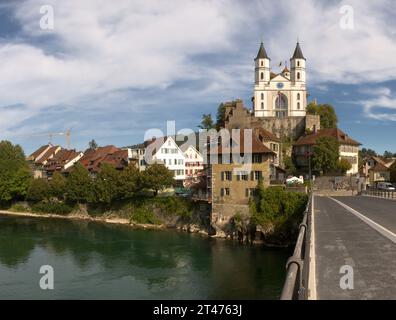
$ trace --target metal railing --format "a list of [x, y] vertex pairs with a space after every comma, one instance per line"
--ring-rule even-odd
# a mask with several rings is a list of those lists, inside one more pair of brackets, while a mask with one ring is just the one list
[[293, 255], [287, 262], [286, 267], [287, 273], [280, 299], [283, 300], [304, 300], [308, 299], [309, 264], [311, 231], [311, 224], [312, 198], [313, 196], [311, 191], [307, 204], [302, 222], [299, 227], [299, 232]]
[[377, 197], [391, 199], [396, 199], [396, 191], [392, 191], [375, 189], [371, 189], [369, 190], [364, 190], [360, 193], [363, 195], [365, 195]]

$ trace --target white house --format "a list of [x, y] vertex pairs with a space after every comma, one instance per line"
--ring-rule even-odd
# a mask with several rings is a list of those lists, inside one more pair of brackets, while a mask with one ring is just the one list
[[183, 152], [178, 146], [172, 137], [166, 137], [164, 138], [157, 138], [147, 145], [145, 155], [145, 159], [148, 164], [153, 163], [162, 163], [170, 170], [174, 173], [174, 179], [178, 181], [182, 181], [186, 179], [185, 172], [185, 157]]
[[290, 117], [302, 117], [306, 116], [307, 97], [306, 82], [306, 61], [298, 42], [293, 55], [290, 61], [290, 70], [285, 66], [282, 72], [278, 74], [273, 72], [270, 67], [270, 60], [264, 47], [263, 43], [261, 43], [259, 51], [255, 60], [255, 70], [254, 101], [254, 113], [255, 117], [275, 117], [279, 118]]

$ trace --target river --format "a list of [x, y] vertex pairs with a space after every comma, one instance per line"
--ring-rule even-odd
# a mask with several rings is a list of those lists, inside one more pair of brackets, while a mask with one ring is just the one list
[[[257, 246], [246, 246], [230, 241], [214, 239], [173, 231], [136, 230], [126, 226], [84, 221], [42, 218], [16, 217], [0, 215], [0, 299], [278, 299], [285, 276], [285, 264], [292, 251], [288, 249], [270, 249]], [[41, 265], [50, 265], [54, 271], [54, 290], [42, 290], [39, 285], [40, 279], [44, 275], [39, 272]]]

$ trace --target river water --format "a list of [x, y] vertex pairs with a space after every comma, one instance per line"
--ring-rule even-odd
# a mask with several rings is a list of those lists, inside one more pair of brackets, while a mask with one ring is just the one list
[[[278, 299], [284, 281], [286, 260], [291, 254], [290, 249], [271, 249], [255, 246], [245, 246], [230, 241], [204, 238], [199, 236], [173, 231], [158, 231], [136, 230], [126, 226], [112, 225], [92, 222], [55, 219], [0, 216], [0, 299]], [[38, 272], [43, 265], [50, 265], [54, 271], [54, 290], [44, 290], [40, 288], [40, 278], [44, 276]]]

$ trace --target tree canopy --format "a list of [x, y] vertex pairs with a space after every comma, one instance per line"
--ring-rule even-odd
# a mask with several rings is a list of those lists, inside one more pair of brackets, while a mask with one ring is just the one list
[[159, 191], [172, 186], [174, 182], [173, 173], [162, 164], [151, 164], [146, 170], [142, 172], [142, 183], [145, 188], [154, 190], [155, 195], [157, 195]]
[[333, 106], [329, 104], [318, 104], [310, 103], [307, 107], [307, 112], [308, 114], [319, 115], [320, 117], [321, 128], [336, 128], [338, 123], [338, 119], [335, 110]]
[[1, 141], [0, 144], [0, 201], [9, 201], [13, 199], [20, 199], [25, 197], [30, 183], [31, 175], [29, 167], [25, 159], [25, 155], [22, 149], [19, 145], [14, 145], [8, 141]]
[[339, 154], [339, 143], [335, 138], [331, 137], [320, 137], [316, 142], [314, 148], [312, 160], [313, 168], [317, 170], [322, 171], [326, 173], [336, 170], [338, 168]]
[[92, 192], [91, 194], [92, 186], [92, 180], [87, 169], [80, 163], [76, 163], [72, 169], [68, 178], [67, 179], [66, 187], [67, 191], [67, 199], [70, 201], [79, 203], [84, 202], [90, 201], [92, 197]]

